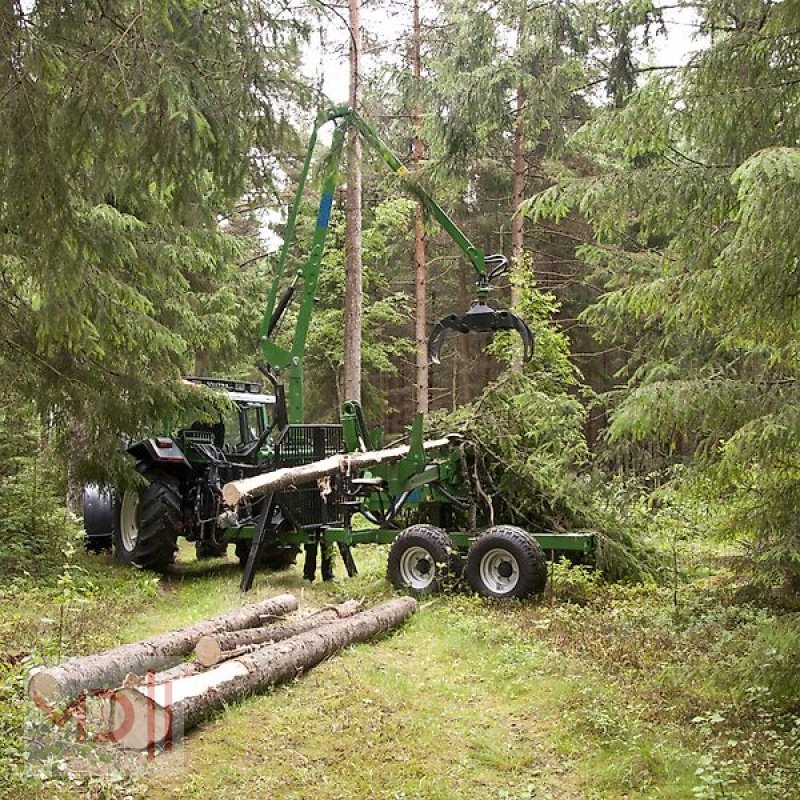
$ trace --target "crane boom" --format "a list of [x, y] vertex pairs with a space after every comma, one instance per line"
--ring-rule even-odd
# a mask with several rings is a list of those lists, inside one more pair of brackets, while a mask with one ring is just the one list
[[[450, 315], [437, 324], [432, 335], [434, 350], [433, 360], [438, 363], [438, 349], [447, 330], [466, 331], [518, 330], [523, 339], [526, 357], [530, 357], [533, 336], [525, 322], [509, 311], [496, 312], [486, 304], [491, 279], [507, 271], [509, 263], [504, 255], [488, 256], [473, 244], [453, 220], [418, 182], [369, 123], [348, 106], [338, 106], [321, 113], [317, 118], [311, 133], [299, 180], [288, 215], [284, 239], [268, 295], [259, 331], [260, 345], [267, 372], [275, 380], [275, 373], [286, 370], [288, 380], [287, 414], [289, 423], [302, 423], [304, 416], [303, 359], [316, 296], [316, 291], [342, 155], [345, 131], [351, 125], [357, 129], [364, 141], [378, 153], [390, 169], [401, 178], [404, 188], [418, 199], [429, 214], [433, 216], [471, 263], [476, 273], [477, 299], [465, 315]], [[331, 122], [336, 123], [325, 171], [311, 248], [302, 267], [291, 275], [289, 256], [294, 239], [298, 214], [304, 195], [319, 129]], [[298, 312], [291, 343], [287, 348], [276, 343], [274, 336], [287, 309], [300, 292]]]

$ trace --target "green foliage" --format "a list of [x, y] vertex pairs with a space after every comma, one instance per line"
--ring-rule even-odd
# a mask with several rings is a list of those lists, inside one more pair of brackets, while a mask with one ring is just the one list
[[3, 520], [3, 535], [0, 539], [0, 573], [6, 575], [47, 573], [62, 563], [65, 549], [71, 548], [80, 534], [78, 522], [65, 509], [66, 485], [52, 446], [45, 442], [45, 431], [38, 425], [30, 405], [16, 405], [16, 399], [5, 396], [0, 403], [0, 512]]
[[[272, 188], [275, 161], [293, 141], [284, 115], [305, 93], [296, 71], [301, 23], [282, 16], [279, 8], [256, 2], [216, 6], [195, 0], [170, 0], [164, 3], [87, 4], [83, 2], [10, 4], [0, 14], [4, 35], [0, 51], [0, 262], [4, 332], [0, 347], [0, 373], [5, 387], [23, 397], [35, 397], [41, 414], [53, 416], [61, 430], [78, 418], [84, 430], [80, 442], [62, 439], [64, 453], [107, 457], [113, 470], [117, 431], [131, 435], [158, 427], [191, 401], [176, 383], [181, 373], [193, 372], [196, 356], [233, 349], [239, 325], [236, 259], [242, 256], [242, 244], [217, 224], [246, 191], [253, 195]], [[107, 472], [95, 457], [95, 471]]]
[[528, 202], [526, 209], [534, 218], [564, 216], [569, 209], [579, 209], [592, 225], [597, 243], [581, 251], [606, 293], [584, 316], [607, 344], [624, 347], [630, 355], [625, 373], [628, 390], [617, 393], [607, 440], [613, 445], [659, 446], [675, 454], [694, 454], [693, 469], [684, 473], [684, 489], [722, 509], [714, 516], [717, 532], [748, 543], [748, 557], [741, 562], [761, 587], [796, 591], [800, 583], [800, 545], [793, 519], [798, 484], [797, 385], [799, 363], [796, 332], [800, 219], [796, 200], [800, 179], [797, 116], [784, 111], [797, 105], [797, 5], [756, 2], [739, 7], [700, 5], [702, 25], [724, 31], [684, 69], [648, 80], [628, 96], [624, 107], [605, 110], [574, 137], [571, 146], [594, 159], [590, 169], [560, 180], [558, 185]]
[[[627, 586], [587, 582], [584, 575], [563, 563], [555, 566], [552, 594], [572, 602], [530, 609], [530, 629], [540, 638], [583, 663], [591, 664], [599, 676], [610, 678], [621, 694], [616, 704], [609, 704], [607, 694], [589, 679], [570, 715], [609, 747], [638, 738], [636, 723], [646, 717], [663, 732], [675, 726], [686, 746], [692, 741], [696, 754], [689, 784], [695, 797], [762, 797], [791, 798], [796, 794], [800, 729], [791, 663], [796, 659], [798, 615], [776, 616], [761, 609], [727, 602], [727, 590], [719, 591], [692, 571], [684, 588], [679, 609], [672, 604], [669, 589], [651, 585]], [[715, 571], [718, 582], [722, 575], [717, 563]], [[708, 567], [709, 553], [702, 559]], [[631, 776], [616, 775], [618, 781]]]
[[[508, 171], [511, 165], [508, 131], [514, 130], [518, 113], [523, 113], [528, 151], [540, 146], [552, 151], [562, 144], [566, 128], [565, 117], [579, 105], [573, 92], [585, 82], [583, 56], [588, 48], [588, 9], [579, 4], [549, 3], [532, 7], [512, 1], [478, 4], [453, 0], [443, 4], [444, 36], [430, 42], [431, 56], [427, 59], [433, 78], [423, 89], [423, 107], [435, 110], [423, 136], [444, 153], [444, 164], [455, 173], [465, 175], [469, 164], [479, 163], [484, 171], [491, 162]], [[520, 89], [527, 98], [521, 112], [517, 112], [509, 98]]]

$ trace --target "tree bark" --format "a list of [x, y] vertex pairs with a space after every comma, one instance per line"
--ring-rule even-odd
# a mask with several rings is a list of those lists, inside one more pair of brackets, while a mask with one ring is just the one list
[[167, 667], [178, 658], [182, 658], [192, 651], [201, 637], [218, 632], [238, 630], [260, 624], [262, 616], [268, 614], [280, 616], [298, 609], [298, 602], [292, 594], [283, 594], [236, 610], [229, 613], [148, 639], [128, 644], [97, 654], [71, 659], [58, 666], [33, 672], [29, 681], [28, 693], [35, 701], [54, 705], [70, 701], [88, 691], [120, 686], [128, 673], [140, 675]]
[[[295, 467], [281, 468], [265, 474], [230, 482], [224, 485], [222, 492], [224, 502], [230, 506], [235, 506], [245, 497], [258, 497], [277, 490], [296, 486], [326, 477], [337, 473], [348, 474], [380, 464], [399, 460], [411, 451], [408, 444], [382, 450], [335, 455], [312, 463]], [[425, 451], [446, 447], [454, 441], [452, 437], [425, 441], [423, 447]]]
[[[426, 278], [426, 244], [422, 205], [418, 202], [415, 212], [414, 223], [415, 342], [416, 346], [416, 411], [425, 414], [429, 411], [429, 363], [427, 343], [427, 301]], [[413, 56], [414, 102], [412, 110], [412, 121], [414, 133], [412, 152], [413, 169], [418, 172], [423, 155], [423, 145], [420, 137], [421, 125], [420, 97], [421, 93], [421, 64], [419, 0], [414, 0], [413, 9]]]
[[195, 648], [196, 660], [202, 667], [211, 667], [225, 660], [239, 656], [260, 645], [278, 642], [340, 619], [352, 616], [360, 611], [362, 605], [360, 601], [350, 600], [341, 604], [327, 608], [301, 619], [280, 624], [240, 631], [224, 632], [201, 638]]
[[399, 626], [409, 618], [418, 607], [414, 598], [403, 597], [394, 599], [373, 609], [320, 627], [279, 643], [268, 645], [242, 657], [228, 661], [204, 673], [158, 686], [122, 688], [113, 693], [108, 711], [106, 738], [128, 749], [144, 749], [177, 740], [182, 734], [225, 706], [283, 681], [291, 680], [351, 644], [367, 640]]
[[[363, 290], [362, 273], [361, 195], [362, 191], [362, 178], [361, 171], [362, 149], [361, 140], [357, 130], [352, 126], [348, 132], [347, 181], [346, 196], [346, 229], [345, 246], [346, 254], [344, 316], [344, 399], [361, 402], [362, 295]], [[349, 0], [350, 54], [350, 107], [356, 112], [360, 111], [362, 91], [360, 80], [361, 32], [360, 21], [360, 0]]]
[[[525, 198], [525, 131], [524, 108], [526, 101], [526, 93], [524, 84], [521, 79], [516, 92], [515, 111], [516, 109], [513, 149], [513, 168], [511, 210], [512, 214], [511, 246], [513, 271], [512, 276], [511, 302], [512, 310], [516, 310], [521, 302], [518, 271], [522, 264], [524, 252], [524, 217], [516, 211]], [[517, 32], [517, 52], [522, 47], [526, 34], [526, 22], [524, 8], [520, 14]], [[522, 371], [522, 355], [515, 355], [512, 361], [512, 369]]]

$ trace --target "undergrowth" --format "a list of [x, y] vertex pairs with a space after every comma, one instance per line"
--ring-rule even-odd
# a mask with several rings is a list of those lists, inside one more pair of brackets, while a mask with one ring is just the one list
[[[795, 798], [800, 779], [800, 697], [797, 665], [800, 661], [800, 613], [779, 614], [767, 608], [735, 602], [735, 582], [731, 576], [682, 582], [678, 587], [649, 585], [628, 586], [606, 584], [592, 570], [562, 562], [552, 567], [550, 592], [544, 604], [513, 613], [512, 623], [590, 668], [599, 677], [612, 680], [622, 698], [618, 706], [599, 701], [597, 688], [587, 687], [573, 713], [601, 740], [628, 736], [631, 719], [655, 725], [672, 725], [699, 751], [693, 795], [698, 798], [770, 797], [779, 800]], [[499, 608], [497, 614], [508, 619], [511, 614]]]

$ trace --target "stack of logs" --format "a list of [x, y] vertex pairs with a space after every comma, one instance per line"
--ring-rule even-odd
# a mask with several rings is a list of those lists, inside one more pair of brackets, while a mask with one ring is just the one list
[[[175, 742], [183, 733], [226, 705], [295, 677], [353, 643], [364, 641], [402, 625], [418, 607], [414, 598], [397, 598], [366, 611], [354, 599], [288, 620], [275, 621], [299, 609], [295, 596], [285, 594], [155, 637], [98, 654], [74, 658], [56, 667], [34, 671], [27, 690], [35, 703], [46, 710], [66, 706], [82, 709], [85, 718], [88, 698], [92, 698], [94, 739], [114, 742], [128, 749], [146, 749]], [[195, 660], [182, 660], [194, 652]]]

